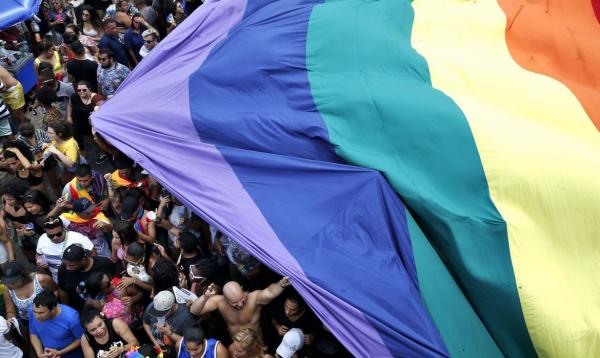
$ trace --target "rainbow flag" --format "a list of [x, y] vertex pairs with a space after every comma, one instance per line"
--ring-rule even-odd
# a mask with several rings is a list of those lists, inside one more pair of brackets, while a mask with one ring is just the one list
[[138, 162], [187, 205], [277, 271], [290, 276], [295, 287], [352, 354], [363, 357], [403, 356], [509, 357], [593, 357], [600, 351], [600, 290], [594, 277], [600, 266], [599, 223], [600, 119], [597, 60], [600, 56], [598, 2], [555, 0], [446, 1], [438, 0], [349, 0], [309, 1], [224, 0], [206, 2], [142, 61], [102, 110], [93, 115], [94, 126], [115, 145]]

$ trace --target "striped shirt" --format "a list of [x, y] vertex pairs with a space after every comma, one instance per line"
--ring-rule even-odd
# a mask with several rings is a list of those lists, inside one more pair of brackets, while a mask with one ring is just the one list
[[50, 139], [45, 131], [41, 129], [35, 129], [34, 133], [36, 144], [35, 146], [30, 143], [28, 139], [20, 134], [17, 134], [16, 139], [17, 140], [21, 141], [26, 144], [26, 145], [30, 150], [32, 154], [36, 154], [43, 151], [43, 145], [52, 143]]

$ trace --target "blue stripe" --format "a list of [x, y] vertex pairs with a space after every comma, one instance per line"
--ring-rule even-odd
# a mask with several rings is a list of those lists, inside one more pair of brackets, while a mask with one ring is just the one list
[[313, 101], [306, 71], [305, 57], [307, 24], [315, 1], [250, 1], [244, 18], [238, 27], [231, 31], [226, 41], [217, 46], [201, 67], [189, 79], [189, 93], [191, 117], [202, 141], [216, 145], [284, 245], [300, 264], [308, 278], [347, 303], [361, 310], [366, 318], [376, 329], [393, 356], [447, 356], [447, 350], [421, 301], [404, 208], [385, 180], [376, 171], [334, 164], [340, 161], [329, 142], [327, 129]]

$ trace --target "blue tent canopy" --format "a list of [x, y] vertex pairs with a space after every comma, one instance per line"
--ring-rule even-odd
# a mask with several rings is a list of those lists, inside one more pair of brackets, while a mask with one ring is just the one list
[[40, 4], [42, 0], [2, 0], [0, 3], [0, 29], [5, 29], [19, 22], [27, 20], [37, 13]]

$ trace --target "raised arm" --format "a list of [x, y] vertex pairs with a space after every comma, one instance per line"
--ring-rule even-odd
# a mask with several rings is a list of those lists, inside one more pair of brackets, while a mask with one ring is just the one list
[[277, 297], [283, 293], [286, 287], [290, 286], [289, 280], [287, 276], [277, 282], [270, 285], [266, 288], [258, 292], [257, 299], [257, 303], [261, 305], [267, 305]]
[[217, 293], [216, 285], [211, 284], [199, 298], [195, 300], [190, 309], [191, 313], [197, 316], [201, 316], [207, 313], [209, 313], [218, 309], [218, 300], [222, 298], [223, 296], [215, 294]]
[[112, 321], [113, 327], [119, 336], [125, 340], [128, 343], [119, 349], [122, 351], [119, 353], [125, 353], [131, 348], [139, 345], [138, 341], [126, 323], [120, 319], [118, 317]]
[[15, 154], [23, 167], [26, 169], [31, 170], [37, 170], [41, 169], [41, 165], [31, 163], [22, 153], [18, 148], [12, 147], [8, 147], [10, 148], [6, 148], [6, 151], [9, 151]]

